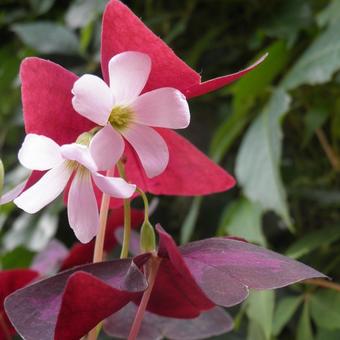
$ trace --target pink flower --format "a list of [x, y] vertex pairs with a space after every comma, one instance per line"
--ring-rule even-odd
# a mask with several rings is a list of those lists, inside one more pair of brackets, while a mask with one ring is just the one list
[[97, 76], [87, 74], [78, 79], [74, 84], [72, 91], [74, 95], [72, 102], [74, 109], [83, 116], [101, 126], [109, 124], [116, 130], [112, 130], [117, 143], [122, 143], [120, 133], [127, 140], [136, 152], [148, 178], [152, 178], [162, 173], [168, 164], [169, 154], [166, 142], [152, 127], [179, 129], [187, 127], [190, 121], [190, 114], [188, 105], [184, 95], [174, 88], [168, 87], [159, 88], [140, 95], [147, 81], [151, 71], [151, 59], [144, 53], [128, 51], [118, 54], [109, 60], [109, 86]]
[[[35, 213], [47, 205], [63, 192], [72, 175], [74, 174], [70, 187], [67, 204], [69, 224], [81, 242], [87, 243], [96, 235], [99, 223], [99, 218], [97, 202], [92, 182], [104, 193], [117, 198], [128, 198], [132, 196], [135, 190], [136, 186], [128, 183], [121, 178], [103, 176], [99, 172], [113, 167], [123, 150], [123, 144], [115, 143], [116, 148], [111, 147], [112, 139], [112, 126], [108, 125], [100, 131], [89, 141], [87, 136], [81, 136], [79, 143], [67, 144], [60, 146], [48, 137], [34, 134], [27, 134], [18, 156], [22, 165], [31, 170], [47, 171], [40, 180], [16, 198], [13, 203], [28, 213]], [[89, 144], [88, 146], [80, 143]]]
[[[109, 85], [109, 64], [111, 59], [123, 52], [134, 51], [147, 54], [152, 62], [150, 74], [142, 91], [141, 98], [151, 91], [163, 88], [174, 88], [184, 94], [187, 99], [204, 94], [222, 87], [236, 80], [257, 66], [264, 58], [251, 66], [239, 72], [201, 83], [200, 75], [183, 62], [164, 42], [153, 33], [122, 3], [116, 0], [111, 0], [108, 4], [104, 13], [103, 20], [101, 56], [101, 64], [104, 81]], [[72, 106], [72, 89], [77, 80], [77, 76], [54, 63], [37, 58], [26, 58], [21, 66], [20, 75], [22, 82], [22, 98], [26, 132], [48, 136], [61, 145], [67, 143], [72, 143], [80, 134], [93, 128], [95, 124], [76, 113]], [[149, 130], [153, 129], [160, 135], [167, 145], [169, 160], [167, 166], [162, 174], [150, 179], [145, 172], [136, 153], [127, 142], [124, 152], [126, 160], [126, 170], [127, 178], [143, 190], [158, 195], [203, 195], [227, 190], [235, 184], [234, 179], [223, 169], [213, 162], [184, 138], [172, 131], [161, 127], [156, 127]], [[165, 151], [161, 154], [164, 159], [156, 159], [165, 167]], [[29, 186], [38, 179], [35, 172], [30, 180]], [[111, 201], [115, 204], [121, 205], [121, 201], [117, 202]], [[148, 126], [140, 125], [145, 131]], [[102, 86], [104, 94], [106, 87]]]

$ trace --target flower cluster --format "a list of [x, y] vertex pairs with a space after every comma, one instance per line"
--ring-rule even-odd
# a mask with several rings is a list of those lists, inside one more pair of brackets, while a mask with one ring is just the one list
[[[161, 333], [174, 338], [184, 335], [189, 340], [225, 332], [231, 329], [231, 317], [216, 305], [230, 307], [243, 301], [248, 295], [249, 289], [274, 289], [309, 278], [324, 276], [315, 270], [280, 255], [239, 240], [216, 238], [199, 241], [178, 248], [171, 236], [158, 225], [159, 245], [156, 245], [154, 230], [149, 221], [148, 201], [145, 193], [174, 195], [202, 195], [228, 190], [236, 183], [231, 176], [173, 130], [186, 128], [190, 122], [189, 99], [220, 88], [239, 78], [257, 66], [264, 58], [242, 71], [204, 82], [199, 75], [175, 55], [173, 51], [147, 28], [127, 7], [117, 0], [111, 0], [105, 10], [103, 20], [101, 59], [103, 79], [95, 75], [85, 74], [80, 77], [49, 61], [33, 57], [23, 60], [20, 71], [26, 136], [18, 155], [21, 165], [33, 171], [29, 179], [1, 198], [2, 205], [12, 200], [18, 207], [31, 214], [36, 213], [65, 191], [69, 224], [80, 242], [69, 253], [63, 249], [63, 255], [57, 256], [55, 248], [45, 256], [49, 265], [63, 271], [20, 290], [16, 290], [35, 279], [46, 275], [41, 265], [22, 272], [24, 278], [2, 296], [8, 317], [18, 333], [26, 339], [78, 339], [90, 332], [101, 321], [107, 318], [104, 329], [111, 335], [135, 339], [141, 329], [141, 338], [157, 339]], [[109, 252], [115, 243], [112, 226], [105, 229], [110, 209], [113, 215], [124, 216], [119, 223], [124, 224], [121, 259], [103, 262], [103, 251]], [[138, 195], [144, 199], [145, 212], [132, 220], [142, 224], [140, 239], [135, 242], [141, 250], [132, 247], [130, 199]], [[19, 276], [19, 271], [4, 274], [8, 278]], [[204, 333], [196, 331], [200, 324], [206, 325]], [[126, 258], [129, 250], [136, 255], [131, 259]], [[147, 320], [141, 328], [143, 316]], [[191, 320], [184, 323], [178, 318]], [[93, 258], [94, 264], [87, 264]]]

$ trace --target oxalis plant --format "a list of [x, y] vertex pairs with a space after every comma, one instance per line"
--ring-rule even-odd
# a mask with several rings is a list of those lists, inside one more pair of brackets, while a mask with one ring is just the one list
[[[146, 27], [127, 7], [117, 0], [110, 0], [103, 15], [101, 57], [102, 79], [94, 75], [86, 74], [80, 77], [49, 61], [33, 57], [23, 60], [20, 70], [24, 119], [27, 134], [18, 154], [19, 162], [32, 172], [28, 179], [1, 197], [1, 204], [13, 201], [18, 207], [31, 214], [38, 212], [64, 192], [69, 224], [80, 243], [68, 252], [59, 248], [57, 243], [51, 243], [30, 269], [2, 271], [0, 277], [6, 298], [0, 315], [1, 327], [5, 340], [16, 332], [27, 340], [51, 339], [70, 340], [83, 338], [94, 340], [102, 330], [112, 337], [132, 339], [201, 339], [231, 331], [233, 324], [231, 317], [224, 308], [239, 304], [247, 298], [250, 289], [258, 290], [277, 289], [303, 280], [325, 276], [319, 272], [299, 262], [236, 238], [217, 237], [194, 242], [178, 247], [170, 234], [166, 232], [166, 226], [152, 225], [149, 220], [151, 211], [146, 193], [157, 195], [179, 195], [198, 196], [229, 190], [236, 180], [172, 129], [185, 129], [190, 123], [189, 99], [216, 90], [236, 80], [254, 68], [265, 59], [266, 55], [251, 66], [239, 72], [203, 82], [199, 75], [174, 54], [172, 50]], [[121, 246], [120, 259], [103, 260], [116, 244], [117, 238]], [[131, 200], [141, 196], [144, 206], [143, 212], [131, 208]], [[132, 231], [131, 226], [141, 226], [139, 233]], [[123, 223], [122, 232], [116, 228]], [[119, 217], [123, 210], [123, 222]]]

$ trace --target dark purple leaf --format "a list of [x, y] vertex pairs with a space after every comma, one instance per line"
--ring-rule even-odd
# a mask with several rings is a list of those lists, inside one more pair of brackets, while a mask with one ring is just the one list
[[[11, 321], [20, 335], [27, 340], [65, 339], [76, 340], [83, 336], [101, 320], [115, 312], [145, 289], [147, 285], [144, 275], [131, 260], [125, 259], [80, 266], [74, 269], [66, 271], [17, 291], [9, 296], [5, 301], [5, 309]], [[150, 255], [144, 255], [144, 262], [148, 259]], [[138, 259], [142, 263], [142, 257]]]
[[[160, 239], [158, 254], [162, 259], [147, 309], [152, 312], [164, 316], [182, 318], [193, 318], [199, 315], [202, 311], [210, 309], [214, 307], [214, 303], [209, 300], [195, 281], [183, 259], [172, 237], [164, 231], [161, 227], [157, 227]], [[137, 299], [135, 302], [139, 302]]]
[[247, 243], [231, 239], [221, 238], [213, 238], [209, 239], [190, 243], [179, 248], [186, 264], [189, 268], [196, 281], [208, 297], [218, 305], [229, 306], [235, 305], [245, 299], [248, 294], [248, 288], [260, 290], [267, 289], [274, 289], [282, 287], [307, 279], [318, 277], [326, 277], [323, 274], [301, 263], [266, 249]]
[[[201, 339], [225, 333], [232, 329], [233, 323], [231, 318], [228, 313], [221, 308], [217, 307], [202, 313], [197, 317], [192, 319], [179, 319], [159, 316], [149, 312], [145, 312], [143, 322], [138, 336], [138, 340], [159, 340], [165, 338], [173, 340], [188, 340]], [[110, 336], [127, 339], [128, 335], [137, 310], [136, 304], [130, 303], [122, 309], [105, 320], [104, 325], [104, 331]]]

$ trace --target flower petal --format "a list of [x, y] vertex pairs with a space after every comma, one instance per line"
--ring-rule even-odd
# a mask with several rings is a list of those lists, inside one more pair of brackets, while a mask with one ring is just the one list
[[57, 166], [64, 161], [60, 152], [60, 146], [51, 139], [45, 136], [34, 134], [27, 134], [21, 148], [18, 154], [18, 158], [21, 164], [25, 167], [32, 170], [47, 170]]
[[117, 105], [128, 105], [135, 99], [136, 99], [143, 89], [149, 76], [151, 69], [151, 58], [146, 54], [138, 52], [129, 51], [118, 54], [111, 58], [109, 65], [110, 88], [112, 89], [114, 96]]
[[190, 114], [189, 107], [184, 95], [179, 91], [173, 88], [161, 88], [143, 94], [135, 100], [131, 106], [136, 115], [135, 122], [140, 124], [158, 127], [177, 129], [186, 128], [190, 122]]
[[169, 160], [169, 153], [167, 145], [162, 137], [152, 128], [142, 125], [134, 124], [129, 127], [129, 129], [122, 132], [123, 135], [132, 146], [136, 152], [143, 167], [147, 176], [150, 178], [160, 175], [166, 168], [168, 164]]
[[97, 203], [92, 184], [90, 173], [82, 173], [78, 171], [75, 176], [72, 182], [69, 193], [67, 207], [69, 223], [79, 241], [83, 243], [87, 243], [91, 241], [93, 237], [95, 237], [97, 233], [99, 224], [99, 216]]
[[27, 180], [25, 180], [9, 191], [1, 196], [0, 199], [0, 205], [2, 205], [14, 200], [16, 197], [20, 195], [20, 194], [24, 189], [27, 183]]
[[44, 207], [55, 199], [64, 189], [71, 175], [72, 170], [67, 167], [65, 163], [64, 163], [50, 170], [35, 184], [25, 191], [13, 201], [15, 204], [26, 212], [31, 214], [35, 213]]
[[165, 43], [143, 24], [141, 20], [126, 6], [121, 1], [116, 0], [108, 2], [103, 17], [101, 59], [102, 72], [105, 80], [108, 81], [108, 65], [111, 58], [117, 54], [126, 51], [137, 51], [145, 53], [152, 59], [152, 69], [148, 81], [144, 90], [146, 92], [156, 88], [167, 87], [174, 87], [181, 91], [194, 85], [200, 81], [200, 76], [179, 58], [175, 54]]
[[72, 103], [74, 110], [83, 116], [99, 125], [104, 125], [106, 124], [114, 104], [114, 100], [110, 89], [104, 81], [98, 77], [93, 75], [85, 74], [76, 81], [72, 89], [73, 96]]
[[122, 155], [124, 151], [124, 146], [125, 144], [120, 134], [114, 130], [110, 124], [108, 124], [95, 135], [90, 142], [89, 149], [91, 156], [95, 162], [97, 166], [98, 170], [107, 170], [111, 168], [115, 165]]
[[75, 143], [71, 143], [73, 144], [69, 144], [63, 145], [61, 147], [61, 153], [63, 157], [67, 160], [75, 161], [79, 163], [88, 169], [92, 172], [97, 171], [97, 166], [94, 160], [93, 160], [89, 151], [89, 148], [83, 145]]
[[101, 191], [111, 196], [118, 198], [129, 198], [132, 196], [135, 191], [136, 187], [136, 185], [127, 183], [124, 179], [120, 178], [112, 177], [107, 177], [102, 175], [98, 173], [94, 173], [93, 172], [92, 177], [95, 183]]
[[33, 133], [46, 136], [53, 139], [57, 143], [61, 145], [74, 142], [79, 135], [83, 132], [91, 129], [95, 125], [74, 111], [72, 104], [72, 95], [71, 90], [77, 78], [75, 74], [52, 62], [35, 57], [26, 58], [21, 64], [20, 71], [20, 76], [22, 84], [22, 98], [25, 126], [26, 133]]

